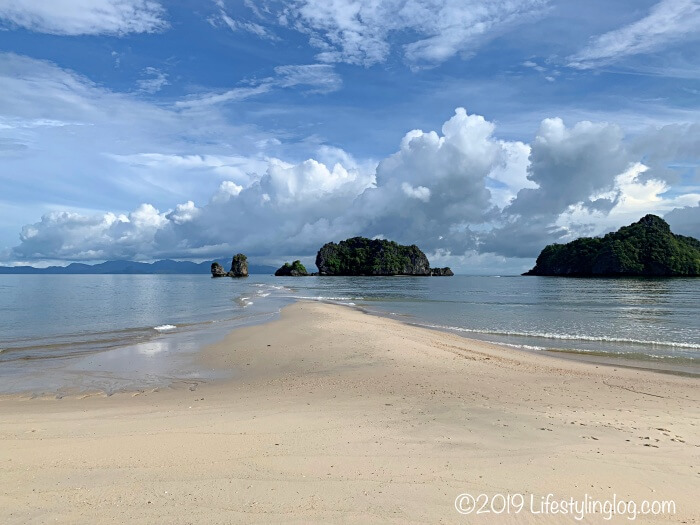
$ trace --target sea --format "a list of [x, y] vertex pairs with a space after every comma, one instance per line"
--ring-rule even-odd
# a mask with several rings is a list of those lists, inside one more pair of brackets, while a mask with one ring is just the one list
[[85, 392], [112, 392], [180, 385], [194, 389], [202, 382], [214, 380], [222, 373], [205, 369], [196, 359], [198, 348], [221, 339], [236, 327], [262, 323], [276, 318], [284, 306], [301, 299], [334, 303], [410, 323], [502, 345], [512, 351], [541, 352], [561, 357], [597, 361], [607, 365], [649, 368], [663, 372], [700, 375], [700, 279], [587, 279], [511, 276], [397, 277], [278, 277], [255, 274], [243, 279], [213, 279], [208, 275], [0, 275], [0, 394], [63, 395]]

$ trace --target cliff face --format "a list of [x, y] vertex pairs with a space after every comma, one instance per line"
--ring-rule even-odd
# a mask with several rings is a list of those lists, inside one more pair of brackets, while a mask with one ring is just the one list
[[402, 246], [392, 241], [382, 240], [372, 240], [361, 237], [356, 237], [337, 243], [327, 243], [319, 251], [316, 258], [316, 263], [320, 275], [369, 275], [373, 276], [414, 275], [427, 276], [431, 274], [429, 262], [424, 253], [416, 245]]
[[581, 238], [566, 244], [553, 244], [545, 247], [537, 259], [536, 266], [524, 275], [563, 276], [645, 276], [654, 277], [677, 276], [700, 276], [700, 242], [695, 238], [672, 234], [668, 224], [661, 218], [654, 215], [647, 215], [637, 222], [600, 238]]

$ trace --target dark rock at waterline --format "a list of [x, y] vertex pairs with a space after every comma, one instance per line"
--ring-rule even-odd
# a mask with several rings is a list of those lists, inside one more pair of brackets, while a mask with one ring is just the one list
[[274, 276], [291, 276], [295, 277], [300, 276], [307, 276], [309, 275], [305, 267], [299, 260], [295, 260], [292, 264], [286, 263], [275, 272]]
[[442, 268], [431, 268], [431, 276], [454, 276], [454, 274], [452, 270], [448, 267], [444, 267]]
[[212, 277], [223, 277], [227, 276], [227, 272], [224, 269], [218, 262], [215, 262], [211, 264], [211, 271]]
[[249, 273], [248, 268], [247, 257], [243, 254], [234, 254], [232, 261], [231, 268], [227, 273], [224, 269], [218, 262], [211, 263], [211, 269], [212, 277], [247, 277]]

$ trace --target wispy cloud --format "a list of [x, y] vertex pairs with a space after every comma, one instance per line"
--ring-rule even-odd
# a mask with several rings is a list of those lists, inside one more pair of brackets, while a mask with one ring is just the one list
[[325, 64], [311, 64], [307, 65], [288, 65], [280, 66], [273, 68], [277, 77], [271, 81], [281, 87], [293, 87], [298, 85], [309, 86], [311, 92], [318, 93], [329, 93], [340, 89], [342, 85], [342, 79], [335, 71], [333, 66]]
[[328, 93], [340, 89], [342, 85], [342, 79], [334, 70], [333, 65], [323, 64], [311, 64], [307, 65], [291, 65], [279, 66], [274, 68], [275, 75], [261, 79], [255, 79], [248, 82], [249, 86], [241, 86], [222, 92], [207, 93], [193, 96], [181, 101], [176, 102], [176, 107], [185, 108], [192, 108], [208, 106], [216, 104], [239, 101], [269, 92], [277, 88], [289, 88], [297, 86], [306, 86], [309, 93]]
[[38, 32], [62, 35], [96, 35], [100, 34], [123, 35], [131, 33], [150, 33], [164, 30], [168, 27], [164, 8], [156, 0], [52, 0], [48, 1], [2, 0], [0, 4], [0, 18], [9, 26], [17, 26]]
[[384, 62], [392, 50], [390, 34], [398, 33], [414, 37], [402, 47], [404, 58], [414, 68], [436, 65], [458, 54], [469, 54], [485, 42], [514, 26], [541, 14], [548, 4], [548, 0], [496, 0], [489, 2], [473, 0], [447, 0], [443, 2], [416, 0], [409, 2], [398, 0], [356, 0], [345, 2], [329, 2], [325, 0], [297, 0], [283, 10], [279, 17], [280, 22], [310, 35], [310, 43], [321, 51], [316, 58], [323, 62], [343, 62], [367, 66]]
[[569, 66], [581, 69], [588, 69], [618, 61], [627, 56], [650, 53], [683, 39], [691, 38], [696, 39], [700, 38], [700, 0], [662, 0], [653, 7], [647, 16], [631, 24], [595, 37], [584, 49], [569, 58]]
[[143, 72], [145, 77], [137, 81], [137, 85], [140, 91], [143, 92], [153, 94], [161, 90], [165, 86], [169, 84], [168, 75], [157, 68], [151, 67], [146, 67]]
[[[208, 19], [209, 23], [215, 27], [222, 26], [226, 26], [233, 32], [244, 31], [265, 39], [274, 40], [279, 40], [276, 35], [261, 25], [257, 23], [247, 20], [237, 20], [231, 17], [226, 10], [225, 2], [222, 0], [213, 0], [218, 10], [217, 13]], [[259, 15], [259, 11], [253, 8], [253, 12]]]

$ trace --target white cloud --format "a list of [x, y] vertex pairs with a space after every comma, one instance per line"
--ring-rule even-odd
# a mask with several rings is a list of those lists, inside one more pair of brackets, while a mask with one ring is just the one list
[[227, 12], [224, 0], [214, 0], [214, 3], [218, 10], [216, 14], [208, 19], [209, 22], [213, 27], [224, 26], [235, 32], [242, 31], [250, 33], [264, 39], [275, 40], [279, 40], [274, 34], [260, 24], [247, 20], [234, 20]]
[[137, 81], [137, 85], [140, 91], [151, 94], [153, 94], [159, 91], [165, 86], [169, 84], [168, 75], [156, 68], [152, 67], [146, 67], [143, 72], [145, 77]]
[[424, 202], [429, 202], [431, 193], [429, 188], [422, 186], [413, 187], [408, 182], [404, 182], [400, 185], [402, 190], [408, 197], [413, 198], [420, 200]]
[[508, 205], [514, 200], [521, 189], [528, 188], [536, 188], [537, 184], [528, 178], [529, 157], [531, 150], [530, 146], [521, 142], [501, 142], [503, 153], [502, 161], [495, 166], [488, 176], [487, 186], [491, 194], [491, 202], [502, 209]]
[[270, 92], [274, 89], [287, 88], [298, 86], [308, 86], [308, 93], [327, 93], [338, 90], [342, 85], [342, 78], [334, 71], [333, 66], [326, 64], [312, 64], [308, 65], [288, 65], [275, 67], [275, 76], [250, 81], [251, 86], [238, 87], [222, 92], [193, 95], [176, 103], [176, 107], [185, 108], [200, 108], [228, 102], [235, 102]]
[[700, 196], [697, 191], [674, 192], [668, 182], [651, 176], [659, 166], [647, 159], [651, 168], [635, 162], [620, 128], [606, 123], [580, 122], [568, 127], [559, 119], [545, 119], [531, 145], [497, 139], [495, 124], [459, 107], [439, 131], [410, 130], [400, 141], [397, 151], [379, 162], [359, 161], [342, 149], [322, 145], [313, 157], [295, 164], [275, 157], [252, 159], [233, 155], [138, 153], [112, 156], [123, 166], [148, 172], [151, 184], [173, 189], [172, 172], [207, 173], [235, 168], [239, 176], [230, 177], [227, 171], [217, 173], [217, 184], [199, 197], [171, 198], [176, 206], [143, 204], [130, 213], [51, 212], [23, 228], [20, 242], [8, 255], [14, 261], [185, 258], [219, 257], [240, 250], [260, 261], [273, 262], [281, 255], [309, 256], [323, 243], [356, 235], [386, 238], [419, 245], [439, 264], [492, 264], [503, 271], [525, 263], [503, 258], [535, 256], [549, 242], [600, 233], [635, 220], [647, 213], [664, 213], [691, 229]]
[[123, 35], [131, 33], [147, 33], [161, 31], [167, 28], [168, 24], [165, 19], [165, 11], [158, 1], [152, 0], [6, 0], [0, 0], [0, 18], [10, 24], [38, 32], [62, 35], [93, 35], [102, 34]]
[[97, 260], [109, 258], [147, 258], [152, 249], [156, 232], [168, 222], [167, 218], [151, 205], [143, 204], [128, 215], [109, 213], [101, 215], [86, 216], [70, 212], [53, 212], [43, 216], [39, 223], [23, 227], [20, 236], [21, 244], [14, 253], [23, 259], [58, 259]]
[[663, 215], [677, 208], [696, 206], [700, 200], [700, 193], [691, 193], [680, 195], [668, 195], [670, 188], [665, 182], [656, 179], [640, 180], [640, 176], [650, 168], [641, 163], [635, 163], [615, 178], [614, 186], [610, 193], [614, 201], [614, 206], [606, 211], [597, 210], [586, 207], [579, 203], [571, 206], [559, 216], [555, 224], [570, 232], [563, 240], [570, 240], [578, 236], [580, 232], [576, 230], [576, 225], [586, 225], [586, 235], [598, 235], [616, 229], [621, 225], [629, 224], [650, 213]]
[[340, 89], [342, 85], [342, 79], [334, 70], [333, 66], [326, 64], [311, 64], [309, 65], [287, 65], [275, 67], [276, 78], [272, 81], [277, 85], [285, 88], [300, 85], [310, 86], [312, 92], [319, 93], [326, 93], [336, 91]]
[[167, 215], [167, 219], [168, 219], [179, 225], [184, 223], [193, 221], [202, 211], [196, 207], [193, 201], [187, 201], [186, 203], [177, 205], [174, 211]]
[[[56, 209], [75, 211], [89, 201], [92, 210], [131, 210], [146, 199], [159, 209], [169, 209], [179, 202], [205, 202], [222, 182], [228, 180], [242, 186], [250, 184], [256, 174], [263, 174], [268, 164], [264, 159], [284, 148], [276, 136], [252, 127], [232, 124], [216, 108], [176, 109], [145, 100], [136, 93], [117, 93], [52, 63], [8, 53], [0, 53], [0, 155], [3, 163], [2, 198], [5, 202], [21, 203], [24, 214], [12, 214], [21, 225]], [[18, 226], [12, 227], [0, 220], [0, 246], [8, 246], [16, 242]], [[32, 210], [34, 219], [24, 220]]]
[[279, 17], [283, 24], [309, 34], [310, 43], [321, 51], [317, 58], [323, 62], [343, 62], [368, 66], [385, 61], [391, 52], [390, 34], [399, 33], [412, 39], [403, 46], [404, 57], [413, 67], [430, 66], [444, 61], [459, 53], [469, 53], [489, 39], [538, 15], [548, 4], [547, 0], [499, 0], [486, 3], [475, 0], [450, 0], [438, 2], [431, 0], [416, 0], [408, 2], [401, 0], [353, 0], [349, 1], [297, 0], [286, 7]]
[[653, 7], [647, 16], [628, 25], [595, 37], [584, 49], [569, 58], [570, 66], [582, 69], [587, 69], [617, 61], [627, 56], [650, 53], [677, 41], [689, 38], [697, 40], [700, 35], [700, 3], [696, 0], [662, 0]]
[[619, 127], [606, 123], [579, 122], [569, 129], [560, 118], [544, 119], [532, 145], [528, 179], [538, 185], [536, 189], [528, 188], [521, 190], [509, 209], [510, 213], [525, 215], [548, 213], [558, 214], [570, 205], [587, 200], [590, 195], [611, 187], [615, 176], [624, 170], [631, 161], [623, 143], [624, 135]]
[[220, 186], [218, 191], [212, 198], [212, 202], [226, 202], [232, 197], [238, 196], [243, 189], [243, 186], [238, 185], [231, 181], [223, 181]]
[[272, 88], [272, 83], [263, 83], [252, 87], [239, 87], [218, 93], [206, 93], [202, 95], [195, 95], [183, 100], [176, 102], [176, 107], [183, 108], [199, 108], [222, 103], [241, 101], [251, 97], [269, 92]]
[[263, 160], [236, 155], [227, 156], [219, 155], [199, 155], [193, 154], [189, 155], [154, 153], [140, 153], [125, 155], [108, 154], [108, 157], [137, 169], [142, 169], [151, 173], [164, 172], [171, 172], [175, 170], [183, 170], [191, 174], [198, 172], [212, 173], [221, 178], [235, 178], [240, 183], [247, 185], [252, 181], [254, 173], [262, 171], [266, 168], [267, 162]]

